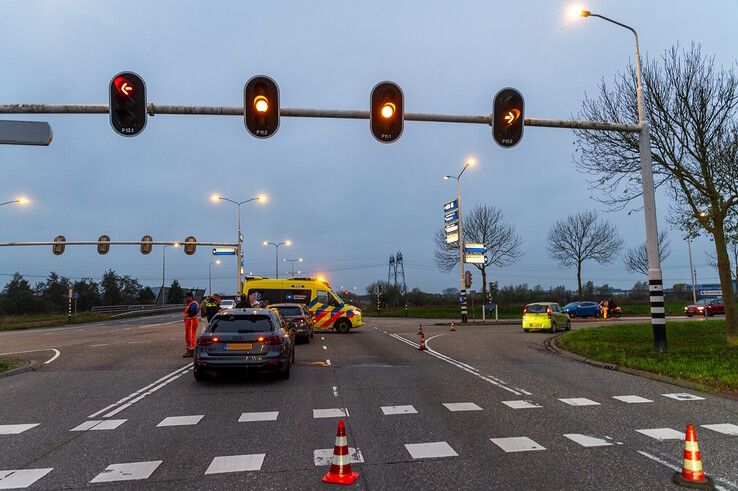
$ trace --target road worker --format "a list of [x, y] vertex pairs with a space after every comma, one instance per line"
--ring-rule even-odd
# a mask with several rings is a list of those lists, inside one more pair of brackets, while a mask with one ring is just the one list
[[185, 339], [186, 347], [186, 351], [183, 357], [191, 357], [194, 355], [196, 331], [198, 326], [198, 312], [199, 310], [198, 303], [194, 300], [192, 292], [188, 292], [186, 295], [186, 306], [184, 312]]

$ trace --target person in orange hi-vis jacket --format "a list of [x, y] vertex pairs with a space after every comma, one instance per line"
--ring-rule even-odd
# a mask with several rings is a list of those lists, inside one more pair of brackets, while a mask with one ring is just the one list
[[193, 298], [193, 294], [189, 291], [186, 295], [186, 303], [187, 305], [184, 311], [185, 341], [186, 345], [186, 351], [183, 357], [191, 357], [194, 355], [196, 331], [198, 326], [198, 317], [199, 307], [197, 302]]

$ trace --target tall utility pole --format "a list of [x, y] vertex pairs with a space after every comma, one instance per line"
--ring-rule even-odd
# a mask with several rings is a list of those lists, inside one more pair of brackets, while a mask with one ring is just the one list
[[687, 235], [686, 240], [687, 238], [688, 248], [689, 262], [691, 283], [693, 302], [695, 305], [697, 301], [696, 296], [696, 284], [695, 271], [693, 266], [691, 245], [692, 231], [690, 230]]
[[638, 33], [631, 27], [609, 18], [583, 9], [579, 16], [586, 17], [596, 17], [626, 29], [633, 33], [635, 42], [635, 51], [637, 94], [637, 103], [639, 134], [639, 150], [641, 161], [641, 177], [643, 188], [643, 196], [646, 232], [649, 286], [651, 310], [651, 320], [654, 352], [667, 352], [667, 343], [662, 276], [658, 246], [658, 234], [650, 139], [650, 132], [649, 123], [645, 113], [645, 106], [642, 82], [642, 73], [639, 46]]
[[286, 262], [290, 262], [291, 264], [291, 277], [294, 277], [295, 274], [294, 269], [294, 263], [297, 262], [302, 262], [304, 258], [301, 257], [297, 258], [285, 258], [284, 261]]
[[219, 260], [215, 260], [217, 261], [211, 261], [209, 264], [208, 269], [208, 273], [209, 285], [208, 283], [209, 288], [208, 292], [211, 296], [213, 294], [212, 289], [212, 275], [211, 268], [213, 264], [220, 265], [221, 261]]
[[[161, 304], [164, 305], [165, 303], [165, 268], [166, 260], [165, 262], [166, 254], [166, 247], [169, 245], [163, 245], [162, 264], [162, 284], [160, 294], [161, 300]], [[172, 247], [178, 247], [180, 243], [174, 243]]]
[[461, 177], [467, 168], [475, 164], [473, 159], [468, 159], [460, 173], [456, 176], [450, 175], [444, 176], [444, 180], [456, 179], [457, 183], [457, 190], [458, 222], [458, 233], [460, 273], [461, 318], [462, 323], [466, 323], [468, 315], [467, 306], [464, 264], [464, 245], [463, 234], [462, 215], [461, 194], [460, 181]]
[[282, 242], [272, 242], [264, 241], [262, 245], [266, 246], [270, 245], [275, 247], [275, 278], [278, 279], [279, 277], [279, 271], [278, 267], [279, 261], [279, 253], [278, 255], [279, 246], [283, 245], [290, 246], [292, 241], [287, 240]]
[[243, 242], [243, 236], [241, 230], [241, 205], [254, 201], [264, 201], [267, 199], [265, 195], [261, 195], [241, 201], [234, 200], [218, 195], [213, 195], [211, 198], [212, 201], [217, 202], [221, 200], [229, 202], [237, 206], [237, 247], [236, 254], [237, 284], [236, 295], [241, 294], [242, 282]]

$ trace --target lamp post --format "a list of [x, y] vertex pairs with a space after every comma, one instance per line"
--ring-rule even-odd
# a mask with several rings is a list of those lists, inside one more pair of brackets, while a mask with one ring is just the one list
[[243, 236], [241, 230], [241, 205], [251, 202], [256, 201], [264, 202], [268, 198], [264, 195], [259, 195], [255, 197], [240, 201], [233, 200], [229, 198], [215, 194], [210, 197], [213, 202], [224, 201], [231, 203], [237, 206], [237, 249], [236, 254], [237, 284], [236, 295], [241, 294], [242, 282], [242, 262], [243, 258], [242, 249]]
[[19, 197], [19, 198], [12, 200], [0, 203], [0, 206], [6, 205], [13, 204], [25, 205], [30, 203], [30, 199], [23, 197]]
[[283, 259], [283, 261], [292, 263], [291, 264], [291, 275], [293, 278], [295, 273], [294, 268], [294, 263], [297, 262], [303, 262], [303, 258], [302, 257], [294, 259], [292, 258], [287, 258]]
[[[165, 303], [165, 268], [166, 248], [168, 247], [168, 243], [163, 246], [162, 263], [162, 284], [160, 294], [161, 300], [161, 304], [164, 305]], [[179, 247], [180, 243], [176, 242], [171, 246], [175, 247]]]
[[443, 180], [455, 179], [457, 182], [457, 189], [458, 223], [458, 233], [460, 272], [460, 284], [461, 306], [461, 322], [466, 324], [468, 315], [467, 312], [466, 289], [465, 282], [464, 259], [464, 245], [462, 219], [461, 194], [460, 181], [461, 177], [467, 168], [475, 164], [474, 159], [468, 159], [460, 173], [457, 176], [449, 175], [444, 176]]
[[649, 285], [651, 312], [651, 320], [654, 351], [659, 352], [667, 352], [667, 344], [662, 273], [658, 248], [658, 235], [654, 185], [650, 143], [650, 134], [649, 123], [646, 117], [644, 97], [642, 83], [642, 74], [639, 47], [638, 34], [632, 27], [588, 10], [583, 10], [578, 13], [582, 17], [596, 17], [628, 30], [633, 33], [635, 42], [635, 50], [638, 122], [640, 127], [639, 138], [639, 150], [641, 161], [641, 177], [643, 188], [643, 198], [645, 219]]
[[264, 241], [262, 245], [266, 246], [270, 245], [275, 247], [275, 278], [277, 279], [279, 278], [278, 265], [279, 258], [278, 254], [279, 246], [282, 245], [291, 246], [291, 240], [287, 240], [282, 242], [272, 242]]
[[213, 264], [220, 265], [222, 261], [218, 260], [215, 260], [217, 261], [211, 261], [209, 264], [208, 270], [209, 280], [209, 294], [212, 295], [212, 278], [211, 267]]

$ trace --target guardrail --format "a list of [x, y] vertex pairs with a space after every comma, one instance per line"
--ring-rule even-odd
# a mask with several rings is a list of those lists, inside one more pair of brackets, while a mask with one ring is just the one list
[[172, 313], [179, 313], [183, 312], [185, 305], [181, 305], [166, 305], [162, 307], [143, 310], [133, 310], [115, 314], [110, 317], [113, 318], [119, 318], [129, 316], [142, 316], [163, 314]]
[[101, 306], [96, 306], [92, 307], [91, 312], [96, 313], [109, 313], [113, 314], [120, 313], [129, 313], [149, 311], [160, 310], [183, 309], [187, 304], [168, 304], [163, 306], [159, 304], [141, 304], [137, 305], [123, 305]]

